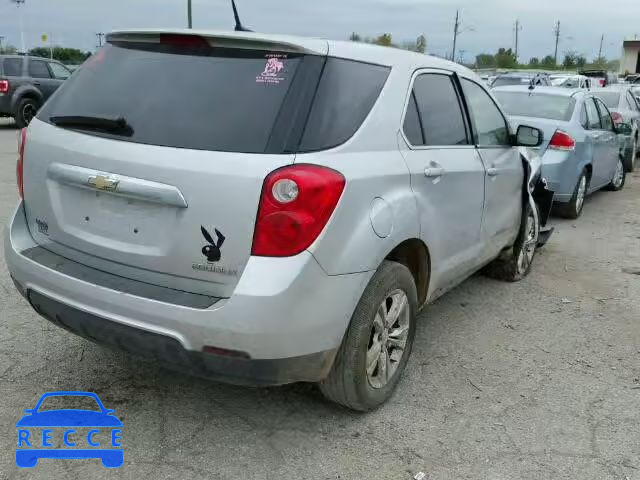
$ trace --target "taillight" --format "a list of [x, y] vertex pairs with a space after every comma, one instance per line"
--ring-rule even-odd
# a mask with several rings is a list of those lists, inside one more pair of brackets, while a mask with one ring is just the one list
[[6, 80], [0, 79], [0, 93], [3, 94], [8, 93], [10, 88], [10, 84], [8, 80]]
[[263, 184], [253, 240], [252, 256], [285, 257], [296, 255], [308, 248], [321, 233], [335, 209], [345, 187], [345, 179], [339, 172], [325, 167], [303, 164], [284, 167], [273, 172], [267, 176]]
[[567, 133], [558, 129], [554, 134], [550, 141], [548, 148], [560, 150], [565, 150], [569, 151], [575, 149], [575, 140]]
[[20, 198], [24, 198], [23, 182], [24, 178], [23, 174], [24, 164], [24, 153], [26, 144], [27, 134], [27, 128], [23, 128], [20, 132], [18, 138], [18, 157], [16, 167], [16, 174], [18, 190]]
[[606, 80], [604, 79], [599, 79], [599, 83], [601, 87], [604, 87], [606, 82]]
[[611, 112], [611, 116], [614, 123], [615, 124], [617, 125], [623, 123], [623, 118], [621, 114], [617, 112]]

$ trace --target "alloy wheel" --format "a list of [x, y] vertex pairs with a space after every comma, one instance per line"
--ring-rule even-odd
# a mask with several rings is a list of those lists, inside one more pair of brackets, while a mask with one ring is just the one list
[[532, 209], [531, 208], [527, 216], [525, 231], [525, 238], [519, 254], [517, 264], [518, 272], [521, 274], [525, 273], [529, 268], [533, 260], [538, 240], [539, 231], [536, 218]]
[[612, 181], [612, 183], [615, 188], [619, 188], [622, 184], [624, 177], [624, 167], [622, 162], [619, 158], [618, 163]]
[[584, 204], [586, 194], [587, 186], [587, 181], [586, 176], [583, 175], [580, 180], [577, 191], [576, 196], [576, 213], [580, 213]]
[[408, 339], [410, 324], [410, 306], [406, 293], [401, 290], [394, 290], [386, 296], [379, 306], [376, 312], [366, 355], [366, 371], [369, 384], [376, 389], [382, 388], [389, 383], [396, 372], [405, 352]]

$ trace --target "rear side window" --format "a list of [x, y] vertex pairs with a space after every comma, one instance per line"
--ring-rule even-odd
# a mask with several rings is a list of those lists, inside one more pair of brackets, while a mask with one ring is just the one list
[[598, 100], [598, 105], [600, 112], [600, 118], [603, 130], [613, 130], [613, 122], [610, 114], [608, 110], [602, 101]]
[[414, 81], [413, 90], [422, 127], [424, 142], [412, 145], [444, 146], [465, 145], [469, 144], [460, 102], [451, 77], [443, 74], [421, 74]]
[[29, 70], [29, 76], [35, 78], [51, 78], [51, 74], [47, 65], [46, 61], [34, 60], [30, 60], [28, 68]]
[[411, 145], [424, 145], [425, 143], [421, 122], [419, 116], [414, 92], [412, 91], [407, 108], [404, 121], [403, 130], [407, 139]]
[[22, 76], [23, 72], [23, 60], [19, 58], [7, 58], [3, 60], [3, 72], [4, 76], [11, 77], [18, 77]]
[[329, 58], [326, 63], [305, 131], [298, 151], [305, 152], [328, 149], [340, 145], [352, 137], [365, 120], [379, 96], [389, 74], [389, 68], [382, 66], [335, 58]]
[[599, 113], [593, 99], [588, 97], [585, 102], [586, 109], [588, 118], [588, 128], [597, 130], [602, 128], [600, 121]]

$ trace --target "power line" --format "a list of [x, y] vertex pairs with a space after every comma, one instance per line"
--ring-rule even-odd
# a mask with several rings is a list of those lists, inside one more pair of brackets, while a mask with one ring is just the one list
[[557, 21], [556, 25], [554, 29], [555, 41], [555, 48], [554, 59], [555, 65], [557, 65], [558, 47], [561, 33], [560, 24], [561, 26], [560, 21]]

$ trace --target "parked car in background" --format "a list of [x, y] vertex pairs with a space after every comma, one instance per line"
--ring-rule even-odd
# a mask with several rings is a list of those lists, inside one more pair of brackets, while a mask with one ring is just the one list
[[491, 84], [492, 89], [493, 88], [501, 86], [518, 85], [550, 86], [552, 85], [548, 74], [544, 73], [528, 72], [510, 72], [508, 73], [500, 74], [495, 78]]
[[636, 98], [633, 94], [630, 86], [626, 84], [618, 84], [602, 89], [595, 89], [591, 92], [602, 100], [609, 109], [615, 125], [624, 124], [631, 125], [631, 131], [629, 135], [622, 136], [621, 149], [625, 162], [625, 170], [628, 172], [634, 172], [636, 158], [640, 145], [639, 139], [640, 125], [640, 107]]
[[542, 142], [542, 131], [523, 125], [514, 130], [480, 77], [461, 65], [416, 53], [362, 44], [253, 33], [169, 30], [116, 32], [107, 36], [107, 43], [41, 110], [28, 129], [21, 130], [17, 173], [21, 200], [5, 234], [6, 263], [18, 289], [42, 316], [71, 331], [178, 369], [235, 383], [259, 385], [317, 381], [325, 397], [355, 410], [375, 409], [391, 396], [410, 357], [419, 309], [485, 266], [489, 276], [517, 282], [529, 273], [537, 248], [551, 233], [545, 226], [553, 196], [540, 175], [540, 158], [531, 150]]
[[628, 75], [624, 78], [624, 82], [629, 84], [633, 84], [640, 83], [640, 74], [630, 74], [632, 75]]
[[46, 101], [62, 84], [71, 75], [71, 71], [59, 62], [38, 57], [11, 55], [0, 55], [0, 117], [13, 117], [19, 127], [26, 127], [34, 117], [39, 109]]
[[605, 70], [596, 70], [582, 70], [578, 72], [579, 75], [583, 75], [593, 79], [592, 86], [595, 87], [605, 87], [611, 84], [618, 83], [618, 76]]
[[566, 75], [562, 76], [555, 76], [555, 78], [551, 77], [551, 82], [553, 86], [575, 89], [590, 89], [592, 85], [592, 81], [590, 78], [583, 75]]
[[568, 218], [578, 218], [582, 212], [586, 195], [605, 187], [615, 190], [622, 190], [625, 182], [625, 170], [619, 150], [618, 133], [610, 113], [604, 102], [591, 93], [583, 90], [573, 90], [556, 87], [531, 90], [527, 87], [501, 87], [492, 91], [515, 124], [523, 122], [535, 126], [544, 131], [545, 139], [539, 150], [543, 163], [543, 173], [555, 195], [556, 212]]

